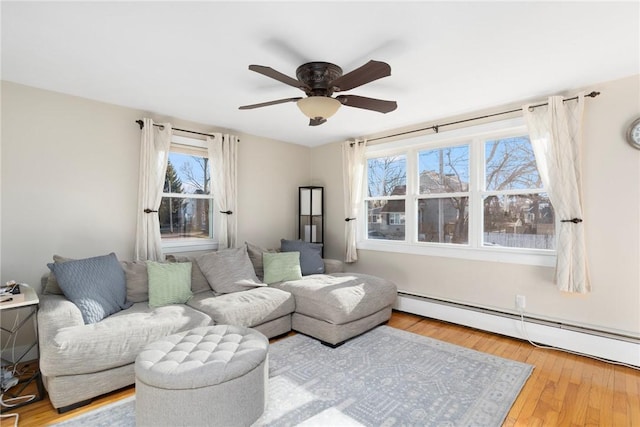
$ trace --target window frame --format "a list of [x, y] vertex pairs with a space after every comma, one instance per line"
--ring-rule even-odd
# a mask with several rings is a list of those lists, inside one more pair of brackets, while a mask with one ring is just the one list
[[[464, 146], [468, 146], [468, 160], [469, 166], [468, 171], [470, 184], [473, 181], [472, 176], [471, 153], [472, 151], [470, 142], [463, 140], [457, 142], [438, 145], [431, 145], [426, 147], [421, 145], [411, 150], [416, 162], [416, 166], [413, 178], [415, 183], [414, 189], [415, 203], [412, 205], [416, 216], [415, 220], [416, 228], [416, 242], [420, 244], [426, 243], [440, 245], [457, 245], [468, 246], [469, 243], [464, 244], [420, 241], [418, 233], [418, 222], [419, 216], [417, 212], [418, 207], [421, 200], [432, 200], [467, 197], [467, 204], [467, 208], [470, 217], [471, 201], [470, 195], [472, 191], [471, 186], [465, 191], [445, 191], [437, 193], [420, 193], [420, 171], [419, 164], [420, 153], [424, 151], [439, 150]], [[469, 242], [471, 238], [471, 231], [469, 228], [468, 233]]]
[[[368, 168], [365, 168], [362, 191], [363, 197], [363, 207], [360, 211], [358, 219], [357, 249], [455, 258], [554, 267], [556, 260], [556, 250], [517, 248], [483, 245], [483, 195], [491, 192], [484, 190], [484, 141], [488, 140], [528, 134], [524, 119], [520, 117], [446, 131], [397, 140], [385, 143], [366, 146], [366, 163], [372, 158], [406, 154], [407, 191], [405, 197], [405, 240], [393, 240], [369, 239], [367, 235], [368, 221], [367, 202], [373, 198], [367, 196], [368, 176]], [[438, 194], [419, 194], [418, 153], [425, 150], [463, 145], [469, 143], [469, 178], [470, 182], [468, 194], [469, 235], [468, 244], [429, 242], [418, 241], [417, 228], [418, 215], [417, 211], [418, 201], [426, 196], [443, 196]], [[514, 190], [520, 194], [528, 194], [528, 190]], [[556, 218], [556, 235], [558, 228], [558, 219]]]
[[[209, 230], [210, 238], [165, 238], [161, 236], [161, 244], [164, 252], [173, 253], [218, 250], [218, 243], [215, 237], [215, 209], [210, 209]], [[172, 134], [169, 152], [175, 152], [183, 154], [190, 152], [197, 155], [201, 154], [205, 157], [208, 157], [208, 149], [205, 141], [200, 139], [187, 137]], [[198, 199], [210, 200], [212, 207], [214, 196], [212, 193], [208, 195], [192, 194], [186, 195], [182, 193], [166, 193], [162, 192], [162, 198], [168, 197]]]

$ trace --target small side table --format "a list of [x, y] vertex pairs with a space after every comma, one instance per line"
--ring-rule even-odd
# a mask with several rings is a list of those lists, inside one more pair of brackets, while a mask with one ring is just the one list
[[[35, 347], [39, 353], [37, 331], [37, 313], [39, 305], [39, 297], [33, 288], [24, 285], [20, 285], [20, 291], [24, 295], [24, 299], [19, 301], [14, 300], [9, 296], [3, 296], [0, 300], [6, 302], [0, 302], [0, 312], [3, 313], [10, 311], [21, 309], [28, 309], [29, 311], [26, 317], [10, 329], [0, 326], [1, 332], [9, 334], [7, 339], [11, 340], [28, 321], [32, 319], [34, 323], [36, 334], [34, 341], [22, 352], [16, 360], [10, 360], [5, 358], [3, 353], [0, 357], [3, 365], [16, 365], [22, 362], [28, 353]], [[35, 381], [37, 389], [37, 394], [35, 398], [25, 402], [17, 404], [10, 409], [14, 409], [36, 401], [42, 400], [44, 395], [44, 390], [39, 366], [37, 366], [33, 375], [26, 378], [19, 379], [19, 382], [4, 393], [5, 397], [15, 398], [19, 398], [22, 394], [28, 385]], [[9, 301], [5, 300], [12, 299]]]

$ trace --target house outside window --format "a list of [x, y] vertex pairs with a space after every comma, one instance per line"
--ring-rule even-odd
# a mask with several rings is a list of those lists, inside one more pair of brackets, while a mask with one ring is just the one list
[[208, 154], [204, 141], [196, 139], [177, 136], [173, 136], [171, 144], [162, 199], [159, 211], [160, 229], [164, 251], [176, 252], [215, 249], [217, 245], [213, 239], [213, 196], [211, 192], [211, 181]]
[[367, 235], [372, 239], [405, 240], [405, 215], [406, 183], [406, 166], [407, 162], [406, 155], [402, 154], [367, 159], [367, 184], [366, 211], [368, 217], [378, 219], [368, 223]]
[[405, 216], [403, 212], [392, 212], [394, 213], [389, 213], [389, 217], [388, 224], [391, 225], [404, 225], [405, 221]]
[[468, 143], [460, 146], [438, 147], [418, 151], [418, 194], [417, 198], [418, 229], [417, 241], [422, 242], [448, 243], [455, 244], [467, 244], [469, 240], [468, 231], [469, 179], [469, 159], [470, 147]]
[[522, 118], [493, 123], [381, 144], [367, 147], [367, 174], [363, 190], [365, 207], [364, 214], [369, 221], [360, 221], [358, 248], [367, 249], [552, 266], [555, 261], [555, 238], [556, 220], [551, 203], [542, 184], [529, 138]]
[[481, 193], [483, 201], [483, 246], [494, 246], [551, 250], [555, 250], [555, 216], [550, 200], [544, 190], [536, 164], [530, 141], [527, 135], [484, 140], [484, 185]]

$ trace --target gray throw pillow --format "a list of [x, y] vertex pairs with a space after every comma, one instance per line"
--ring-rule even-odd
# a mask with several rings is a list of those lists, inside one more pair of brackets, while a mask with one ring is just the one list
[[167, 255], [165, 259], [169, 262], [178, 262], [183, 263], [190, 262], [192, 263], [191, 276], [191, 290], [194, 294], [206, 291], [210, 291], [211, 289], [207, 280], [195, 260], [195, 257], [187, 256], [183, 256]]
[[149, 289], [147, 266], [145, 262], [125, 261], [121, 261], [121, 264], [125, 273], [126, 282], [127, 300], [134, 303], [148, 301], [149, 297], [148, 293]]
[[47, 265], [55, 275], [58, 283], [65, 296], [77, 306], [81, 312], [85, 324], [96, 323], [110, 315], [130, 307], [132, 303], [126, 301], [126, 280], [125, 273], [115, 254], [111, 253], [107, 255], [78, 260], [72, 260], [61, 263], [51, 263]]
[[320, 274], [324, 273], [324, 264], [321, 253], [322, 249], [322, 244], [318, 243], [311, 243], [300, 240], [291, 240], [281, 239], [281, 252], [300, 252], [300, 263], [302, 275]]
[[255, 273], [259, 280], [263, 280], [264, 275], [263, 254], [266, 253], [277, 253], [277, 249], [268, 249], [252, 244], [246, 241], [245, 243], [249, 257], [253, 265]]
[[233, 249], [225, 249], [200, 255], [195, 258], [197, 263], [207, 280], [212, 290], [217, 294], [223, 294], [242, 291], [255, 287], [264, 286], [257, 278], [252, 264], [248, 255], [246, 246], [244, 244], [242, 247]]

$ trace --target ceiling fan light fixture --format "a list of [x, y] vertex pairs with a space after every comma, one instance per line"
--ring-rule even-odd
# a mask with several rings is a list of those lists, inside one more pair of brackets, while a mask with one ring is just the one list
[[311, 119], [326, 119], [334, 115], [341, 105], [340, 101], [331, 97], [321, 96], [312, 96], [304, 98], [297, 101], [297, 104], [302, 113]]

